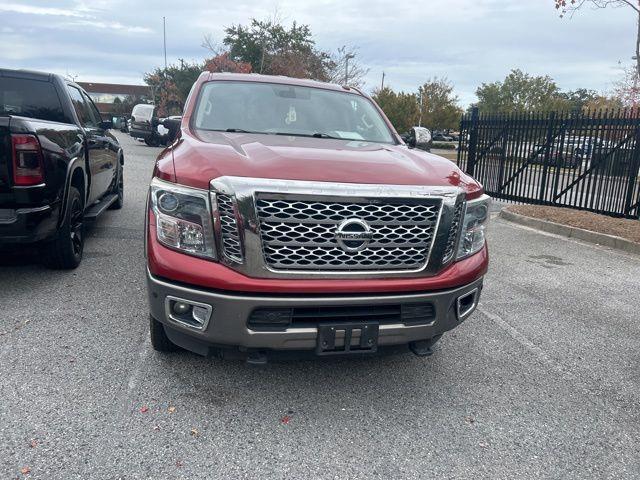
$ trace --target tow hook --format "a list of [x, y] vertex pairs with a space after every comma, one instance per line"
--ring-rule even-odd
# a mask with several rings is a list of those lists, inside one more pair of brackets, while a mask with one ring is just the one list
[[431, 356], [434, 352], [432, 348], [435, 343], [439, 340], [442, 335], [438, 335], [430, 339], [418, 341], [416, 341], [409, 343], [409, 347], [412, 352], [416, 355], [420, 357], [424, 357]]
[[267, 356], [265, 352], [261, 350], [251, 350], [247, 352], [246, 363], [252, 365], [267, 365]]

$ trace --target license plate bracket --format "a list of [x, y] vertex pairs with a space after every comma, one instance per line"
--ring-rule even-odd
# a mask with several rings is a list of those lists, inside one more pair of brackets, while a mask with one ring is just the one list
[[316, 350], [317, 355], [344, 355], [353, 354], [372, 353], [377, 352], [379, 331], [379, 322], [356, 322], [352, 323], [342, 323], [318, 324], [318, 332]]

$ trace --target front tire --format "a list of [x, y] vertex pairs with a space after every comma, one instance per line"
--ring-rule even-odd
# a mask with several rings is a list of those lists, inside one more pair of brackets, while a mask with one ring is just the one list
[[124, 174], [123, 169], [124, 167], [122, 161], [119, 160], [118, 170], [116, 183], [113, 188], [112, 193], [118, 194], [117, 200], [108, 208], [114, 210], [118, 210], [122, 208], [124, 204]]
[[65, 215], [63, 222], [54, 239], [43, 247], [43, 262], [47, 267], [55, 269], [74, 269], [78, 267], [81, 262], [84, 248], [84, 202], [79, 190], [72, 185], [69, 190]]
[[154, 134], [153, 136], [146, 138], [144, 141], [146, 145], [151, 147], [155, 147], [159, 146], [159, 140]]
[[178, 351], [180, 348], [172, 342], [167, 336], [162, 323], [150, 316], [150, 334], [151, 344], [154, 350], [156, 351], [165, 353]]

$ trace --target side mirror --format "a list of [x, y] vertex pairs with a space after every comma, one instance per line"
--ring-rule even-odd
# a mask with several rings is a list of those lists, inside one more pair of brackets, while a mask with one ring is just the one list
[[166, 128], [171, 131], [177, 131], [180, 127], [182, 120], [181, 118], [164, 118], [160, 123]]
[[430, 151], [430, 148], [432, 140], [432, 136], [431, 132], [427, 128], [421, 127], [412, 127], [409, 146], [411, 148], [416, 148], [427, 151]]
[[165, 118], [160, 122], [162, 126], [169, 130], [169, 135], [170, 141], [174, 141], [177, 137], [180, 130], [182, 120], [181, 116], [177, 118]]
[[113, 122], [110, 120], [104, 120], [106, 121], [102, 121], [98, 124], [101, 129], [108, 130], [113, 128]]

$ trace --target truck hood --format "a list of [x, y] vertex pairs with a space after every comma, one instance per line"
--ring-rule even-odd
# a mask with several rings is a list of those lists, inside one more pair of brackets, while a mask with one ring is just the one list
[[400, 185], [454, 186], [463, 188], [471, 196], [479, 195], [482, 189], [477, 182], [458, 169], [456, 165], [447, 159], [402, 145], [393, 145], [356, 141], [287, 136], [200, 131], [195, 136], [183, 130], [181, 139], [172, 147], [174, 160], [175, 178], [178, 183], [208, 190], [210, 180], [223, 176], [233, 176], [328, 182]]

